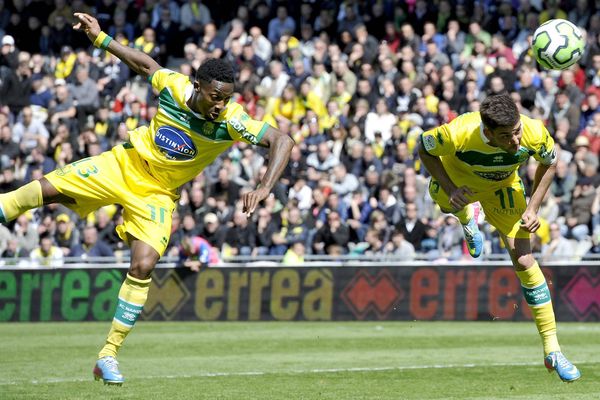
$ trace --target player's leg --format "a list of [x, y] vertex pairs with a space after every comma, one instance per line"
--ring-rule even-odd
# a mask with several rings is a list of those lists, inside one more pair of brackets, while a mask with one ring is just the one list
[[479, 215], [480, 209], [477, 203], [472, 203], [460, 210], [457, 210], [450, 204], [448, 196], [441, 187], [438, 182], [432, 179], [429, 185], [429, 192], [435, 203], [439, 205], [440, 209], [445, 213], [452, 214], [459, 220], [463, 228], [464, 235], [470, 255], [475, 258], [480, 256], [483, 249], [483, 236], [479, 230], [477, 222]]
[[124, 382], [124, 376], [120, 373], [116, 359], [118, 351], [141, 313], [147, 298], [151, 281], [150, 275], [160, 257], [159, 253], [150, 245], [129, 235], [128, 235], [131, 248], [131, 265], [125, 280], [122, 285], [118, 297], [118, 303], [111, 327], [104, 346], [100, 352], [93, 372], [96, 380], [102, 379], [104, 383], [120, 385]]
[[549, 371], [556, 370], [559, 376], [563, 381], [570, 382], [577, 380], [581, 375], [577, 368], [567, 360], [561, 351], [557, 337], [556, 323], [549, 289], [545, 278], [537, 262], [531, 253], [530, 238], [513, 238], [501, 235], [509, 253], [517, 275], [521, 283], [524, 296], [531, 310], [537, 328], [542, 340], [545, 358], [544, 362]]
[[156, 264], [166, 249], [169, 239], [172, 221], [172, 213], [175, 207], [174, 200], [175, 196], [168, 194], [159, 188], [152, 188], [152, 182], [146, 179], [139, 167], [127, 164], [131, 159], [122, 158], [121, 162], [128, 171], [126, 179], [127, 189], [120, 194], [118, 202], [124, 206], [123, 219], [123, 225], [117, 226], [117, 232], [121, 238], [127, 241], [131, 248], [131, 264], [126, 278], [119, 292], [118, 304], [105, 345], [101, 350], [94, 371], [95, 379], [103, 379], [105, 383], [120, 384], [125, 380], [119, 371], [116, 356], [126, 337], [133, 327], [142, 310], [147, 298], [151, 282], [150, 275]]
[[516, 180], [511, 186], [499, 189], [481, 196], [481, 203], [486, 214], [486, 218], [498, 231], [507, 249], [516, 272], [521, 284], [525, 298], [531, 310], [537, 328], [542, 340], [546, 365], [549, 366], [546, 360], [555, 361], [550, 368], [555, 369], [562, 380], [571, 381], [578, 379], [580, 375], [578, 371], [561, 353], [556, 334], [556, 324], [549, 290], [544, 276], [537, 262], [532, 254], [530, 240], [530, 233], [521, 228], [521, 217], [527, 206], [524, 189], [520, 180]]
[[32, 181], [13, 191], [6, 193], [0, 195], [0, 223], [5, 223], [13, 220], [23, 213], [31, 209], [39, 207], [45, 204], [56, 203], [56, 202], [66, 204], [73, 203], [74, 200], [58, 192], [54, 186], [48, 182], [46, 178]]

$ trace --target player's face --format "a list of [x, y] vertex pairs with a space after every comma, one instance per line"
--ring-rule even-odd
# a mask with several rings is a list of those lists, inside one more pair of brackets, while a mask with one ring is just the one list
[[516, 154], [520, 147], [520, 142], [522, 135], [522, 125], [520, 119], [515, 126], [511, 127], [498, 127], [494, 130], [488, 129], [488, 132], [490, 132], [490, 142], [493, 146], [498, 147], [502, 149], [511, 154]]
[[192, 100], [191, 108], [201, 114], [206, 118], [210, 120], [216, 119], [226, 106], [233, 94], [234, 87], [233, 83], [227, 83], [214, 80], [209, 83], [202, 81], [194, 81], [194, 88], [195, 91]]

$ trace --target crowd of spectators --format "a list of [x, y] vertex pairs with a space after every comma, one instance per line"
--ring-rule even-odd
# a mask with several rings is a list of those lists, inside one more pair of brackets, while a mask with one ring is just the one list
[[[235, 98], [253, 118], [266, 121], [297, 140], [290, 162], [273, 194], [249, 220], [240, 210], [240, 194], [256, 186], [265, 170], [265, 150], [238, 143], [181, 190], [167, 254], [205, 263], [239, 255], [280, 255], [288, 263], [301, 263], [305, 254], [352, 255], [393, 255], [410, 261], [419, 253], [432, 260], [457, 260], [466, 256], [460, 223], [440, 213], [427, 194], [428, 176], [415, 154], [420, 132], [450, 121], [461, 113], [478, 110], [480, 101], [488, 94], [509, 91], [523, 114], [544, 120], [561, 151], [555, 179], [539, 213], [544, 224], [533, 240], [534, 248], [547, 259], [600, 252], [600, 198], [598, 164], [600, 148], [600, 10], [594, 1], [527, 0], [489, 1], [450, 0], [426, 1], [365, 0], [282, 2], [273, 1], [125, 0], [0, 0], [0, 192], [6, 192], [71, 162], [97, 154], [127, 140], [127, 131], [148, 123], [157, 110], [158, 98], [148, 83], [133, 74], [123, 62], [103, 51], [92, 48], [86, 36], [72, 30], [73, 12], [87, 12], [99, 18], [102, 29], [122, 43], [144, 51], [165, 66], [193, 77], [197, 67], [208, 57], [224, 57], [234, 65], [237, 77]], [[0, 230], [1, 257], [29, 257], [36, 262], [54, 265], [64, 257], [92, 257], [126, 253], [127, 249], [114, 230], [121, 217], [119, 205], [106, 207], [82, 219], [61, 205], [49, 205], [30, 212]], [[529, 44], [534, 29], [550, 18], [567, 18], [586, 31], [586, 53], [577, 65], [566, 71], [544, 71], [535, 62]], [[487, 254], [504, 252], [497, 234], [484, 224]], [[527, 164], [521, 171], [527, 191], [531, 190], [536, 164]]]

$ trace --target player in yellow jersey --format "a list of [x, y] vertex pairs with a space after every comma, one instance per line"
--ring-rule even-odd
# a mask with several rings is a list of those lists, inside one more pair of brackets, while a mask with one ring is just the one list
[[[517, 275], [520, 280], [525, 298], [531, 310], [543, 343], [545, 365], [549, 371], [555, 370], [563, 381], [571, 382], [580, 378], [580, 371], [563, 356], [557, 338], [555, 320], [549, 290], [543, 274], [532, 254], [530, 243], [530, 234], [536, 232], [540, 225], [537, 213], [554, 175], [557, 157], [553, 139], [541, 121], [519, 114], [517, 107], [507, 93], [487, 97], [481, 104], [480, 111], [461, 115], [449, 123], [422, 133], [419, 154], [422, 161], [432, 177], [429, 188], [431, 196], [444, 212], [454, 214], [462, 224], [470, 254], [477, 258], [481, 253], [483, 241], [476, 222], [478, 209], [471, 204], [478, 201], [483, 208], [486, 218], [498, 231], [509, 253]], [[531, 198], [527, 204], [522, 182], [517, 173], [519, 166], [530, 158], [534, 157], [538, 162]]]
[[105, 345], [100, 352], [93, 371], [96, 379], [102, 379], [105, 383], [121, 385], [124, 381], [116, 360], [117, 352], [142, 310], [148, 294], [151, 273], [167, 246], [171, 228], [171, 216], [175, 206], [178, 187], [196, 176], [221, 153], [238, 140], [269, 148], [269, 166], [258, 188], [242, 196], [243, 211], [250, 215], [261, 201], [267, 197], [286, 166], [294, 142], [290, 137], [262, 122], [252, 120], [237, 103], [230, 102], [234, 86], [234, 74], [232, 66], [224, 60], [209, 59], [201, 65], [193, 82], [186, 76], [163, 68], [145, 53], [122, 45], [100, 30], [97, 20], [88, 14], [76, 13], [75, 17], [78, 22], [73, 28], [85, 32], [95, 46], [106, 50], [118, 57], [135, 72], [145, 77], [159, 93], [158, 111], [148, 127], [140, 127], [130, 132], [130, 142], [94, 157], [78, 161], [57, 170], [12, 192], [0, 195], [0, 222], [8, 222], [29, 209], [52, 203], [63, 203], [83, 216], [103, 205], [118, 203], [124, 207], [123, 224], [116, 229], [119, 235], [131, 247], [131, 264], [126, 278], [119, 292], [117, 309]]

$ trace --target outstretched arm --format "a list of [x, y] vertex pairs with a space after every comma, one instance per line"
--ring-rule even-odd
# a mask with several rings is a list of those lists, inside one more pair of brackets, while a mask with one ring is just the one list
[[522, 228], [532, 233], [536, 232], [539, 229], [540, 225], [539, 219], [537, 213], [543, 201], [544, 197], [552, 182], [555, 174], [556, 164], [546, 165], [539, 163], [536, 171], [532, 191], [531, 198], [523, 215], [521, 224]]
[[243, 196], [243, 211], [249, 216], [254, 212], [259, 202], [267, 198], [271, 191], [283, 172], [289, 160], [290, 153], [295, 143], [293, 139], [277, 130], [271, 127], [269, 127], [263, 136], [260, 144], [269, 148], [269, 162], [268, 167], [262, 179], [258, 188], [248, 193]]
[[438, 181], [442, 189], [449, 196], [449, 202], [456, 210], [443, 210], [446, 212], [451, 211], [460, 210], [472, 202], [467, 196], [471, 196], [474, 194], [467, 186], [457, 187], [451, 179], [442, 163], [439, 157], [431, 155], [424, 149], [422, 144], [420, 144], [418, 152], [421, 160], [427, 170], [436, 181]]
[[72, 27], [76, 30], [84, 31], [95, 46], [103, 48], [120, 59], [134, 71], [145, 78], [152, 75], [157, 70], [162, 67], [148, 55], [138, 50], [128, 47], [122, 45], [115, 40], [110, 40], [110, 37], [101, 31], [97, 19], [85, 13], [75, 13], [74, 15], [79, 22]]

